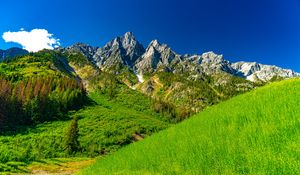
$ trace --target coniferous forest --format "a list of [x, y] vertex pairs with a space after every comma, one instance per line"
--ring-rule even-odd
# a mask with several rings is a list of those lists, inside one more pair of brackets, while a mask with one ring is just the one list
[[79, 109], [85, 103], [86, 93], [81, 83], [67, 77], [60, 78], [48, 76], [50, 77], [31, 77], [25, 80], [13, 82], [4, 78], [0, 78], [0, 114], [1, 128], [12, 127], [18, 125], [30, 125], [54, 120], [63, 119], [65, 114], [70, 110]]
[[86, 92], [80, 80], [73, 76], [66, 74], [66, 70], [55, 52], [42, 51], [42, 52], [35, 54], [31, 54], [21, 57], [17, 57], [13, 59], [0, 63], [1, 70], [0, 73], [0, 122], [1, 120], [0, 126], [1, 130], [7, 130], [12, 131], [21, 126], [29, 126], [48, 121], [59, 120], [63, 120], [68, 111], [78, 109], [82, 107], [86, 101]]

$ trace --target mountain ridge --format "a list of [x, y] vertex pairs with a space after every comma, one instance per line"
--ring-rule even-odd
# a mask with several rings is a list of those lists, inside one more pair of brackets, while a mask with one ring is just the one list
[[[56, 48], [61, 51], [73, 53], [78, 52], [85, 56], [93, 64], [101, 70], [108, 70], [117, 71], [113, 69], [126, 66], [138, 75], [157, 72], [161, 71], [177, 73], [185, 73], [189, 74], [189, 80], [202, 74], [212, 75], [220, 73], [226, 73], [231, 75], [240, 77], [253, 82], [267, 82], [274, 79], [280, 79], [291, 78], [300, 76], [300, 74], [290, 69], [286, 69], [273, 65], [268, 65], [255, 62], [246, 62], [244, 61], [234, 62], [224, 59], [224, 56], [215, 53], [211, 51], [200, 54], [178, 54], [174, 51], [166, 44], [162, 44], [156, 39], [152, 40], [146, 48], [138, 41], [132, 32], [126, 32], [123, 36], [119, 36], [111, 40], [102, 47], [96, 47], [82, 43], [76, 43], [70, 46], [63, 48]], [[26, 50], [18, 48], [13, 48], [6, 50], [0, 50], [0, 62], [7, 58], [14, 57], [18, 55], [23, 55], [28, 53]]]
[[[223, 55], [219, 55], [211, 51], [200, 54], [189, 54], [181, 55], [172, 50], [167, 44], [162, 44], [156, 39], [152, 40], [145, 49], [142, 44], [141, 45], [131, 31], [127, 33], [110, 41], [103, 47], [96, 47], [88, 46], [94, 48], [93, 50], [87, 52], [81, 51], [81, 53], [89, 58], [101, 69], [105, 69], [110, 68], [116, 65], [127, 66], [138, 74], [151, 73], [158, 71], [166, 71], [176, 73], [178, 69], [184, 67], [183, 72], [192, 72], [196, 69], [207, 74], [214, 74], [217, 72], [227, 73], [231, 75], [241, 77], [253, 82], [260, 81], [265, 82], [269, 81], [273, 78], [290, 78], [300, 76], [300, 74], [290, 69], [286, 69], [276, 66], [258, 63], [239, 61], [241, 62], [231, 62], [224, 59]], [[67, 47], [67, 49], [79, 47], [75, 44]]]
[[23, 49], [17, 47], [13, 47], [5, 50], [0, 49], [0, 61], [2, 61], [9, 58], [12, 58], [16, 56], [21, 56], [29, 53], [29, 52]]

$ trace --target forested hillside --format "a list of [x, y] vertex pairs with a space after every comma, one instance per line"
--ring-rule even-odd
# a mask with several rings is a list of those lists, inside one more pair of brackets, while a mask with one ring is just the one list
[[[25, 172], [30, 173], [31, 165], [37, 162], [46, 162], [50, 161], [54, 158], [70, 158], [72, 157], [89, 158], [106, 156], [124, 146], [142, 139], [150, 135], [171, 126], [167, 117], [155, 112], [151, 108], [151, 100], [146, 96], [136, 91], [130, 89], [125, 86], [115, 89], [113, 99], [110, 94], [104, 91], [97, 91], [89, 93], [88, 97], [91, 103], [77, 112], [72, 112], [68, 114], [67, 118], [61, 121], [55, 121], [42, 123], [17, 133], [6, 132], [0, 135], [0, 171], [9, 172]], [[70, 129], [71, 122], [70, 118], [78, 117], [78, 143], [76, 151], [70, 153], [67, 149], [68, 130]], [[59, 168], [57, 170], [53, 172], [59, 172]], [[44, 166], [53, 166], [47, 164]]]
[[[10, 59], [0, 63], [0, 71], [1, 79], [0, 83], [1, 101], [0, 111], [1, 115], [0, 150], [0, 172], [30, 172], [30, 166], [32, 162], [55, 158], [78, 157], [90, 157], [103, 156], [115, 151], [121, 147], [136, 141], [168, 127], [170, 124], [168, 115], [163, 115], [159, 112], [155, 112], [152, 108], [152, 100], [145, 95], [128, 87], [121, 80], [123, 76], [116, 76], [110, 73], [102, 72], [85, 59], [87, 58], [77, 53], [70, 54], [57, 51], [43, 51]], [[72, 118], [78, 118], [78, 130], [76, 150], [68, 150], [68, 140], [69, 130]], [[85, 87], [90, 87], [88, 94]]]
[[13, 130], [22, 125], [30, 125], [59, 119], [63, 119], [67, 111], [81, 108], [86, 101], [86, 93], [81, 81], [72, 74], [69, 67], [65, 64], [63, 59], [58, 53], [46, 51], [42, 51], [42, 52], [14, 58], [3, 63], [0, 63], [0, 119], [0, 128], [4, 129]]

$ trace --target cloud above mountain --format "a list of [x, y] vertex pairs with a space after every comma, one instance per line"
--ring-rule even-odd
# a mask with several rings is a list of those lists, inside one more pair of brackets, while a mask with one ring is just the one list
[[55, 48], [60, 46], [60, 44], [59, 39], [53, 38], [53, 34], [49, 33], [46, 29], [34, 29], [30, 31], [25, 31], [23, 28], [19, 30], [21, 31], [13, 32], [9, 31], [3, 33], [2, 37], [5, 41], [6, 42], [13, 42], [22, 45], [23, 49], [25, 49], [30, 52], [36, 52], [45, 49], [49, 49], [51, 50]]

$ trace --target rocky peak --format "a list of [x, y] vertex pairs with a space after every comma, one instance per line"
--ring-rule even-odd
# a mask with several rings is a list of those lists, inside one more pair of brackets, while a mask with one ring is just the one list
[[127, 32], [122, 38], [121, 36], [122, 46], [126, 51], [126, 54], [130, 57], [131, 61], [134, 61], [145, 52], [143, 45], [138, 42], [132, 32]]
[[152, 72], [156, 70], [160, 67], [162, 67], [169, 68], [173, 60], [180, 59], [180, 55], [176, 54], [172, 49], [165, 44], [160, 44], [158, 40], [152, 40], [146, 49], [145, 53], [138, 59], [135, 65], [135, 67], [138, 71], [139, 72], [148, 72], [146, 71]]
[[158, 48], [160, 45], [161, 47], [161, 45], [157, 39], [153, 40], [152, 40], [149, 45], [149, 47], [151, 47]]
[[183, 55], [182, 54], [182, 59], [184, 62], [197, 64], [201, 64], [201, 63], [203, 59], [201, 55], [195, 54], [193, 55], [187, 54]]
[[246, 77], [254, 73], [255, 72], [260, 70], [262, 65], [255, 62], [245, 62], [241, 61], [243, 62], [237, 62], [232, 64], [232, 67], [237, 70], [238, 74], [239, 74]]
[[219, 55], [211, 51], [209, 52], [203, 53], [201, 56], [202, 60], [201, 61], [201, 65], [206, 73], [211, 74], [216, 72], [220, 72], [221, 71], [226, 72], [231, 74], [235, 72], [235, 70], [231, 67], [231, 63], [228, 61], [224, 59], [223, 55]]
[[78, 52], [82, 54], [87, 57], [91, 62], [93, 58], [93, 55], [97, 52], [95, 51], [99, 48], [95, 47], [82, 43], [76, 43], [68, 47], [62, 50], [69, 52]]
[[128, 32], [121, 36], [116, 38], [107, 43], [103, 48], [99, 48], [93, 58], [99, 67], [111, 67], [117, 64], [128, 65], [126, 66], [132, 67], [134, 63], [145, 51], [144, 47], [138, 42], [132, 32]]
[[132, 32], [128, 32], [126, 33], [122, 36], [117, 37], [106, 44], [104, 47], [105, 48], [109, 49], [116, 46], [121, 48], [128, 49], [129, 49], [136, 46], [137, 45], [141, 46], [141, 45], [136, 39]]
[[153, 48], [159, 52], [163, 52], [167, 50], [170, 51], [172, 51], [173, 52], [170, 47], [166, 44], [161, 44], [156, 38], [154, 41], [153, 39], [150, 43], [147, 48], [149, 48], [147, 49]]
[[87, 44], [81, 43], [76, 43], [66, 48], [67, 49], [73, 49], [79, 51], [92, 50], [96, 49], [96, 48]]
[[232, 66], [236, 71], [236, 75], [240, 76], [247, 79], [251, 81], [256, 81], [258, 80], [263, 81], [265, 82], [271, 80], [273, 77], [278, 78], [276, 77], [285, 78], [289, 78], [296, 77], [300, 76], [300, 74], [293, 71], [289, 69], [284, 69], [276, 66], [260, 64], [255, 62], [245, 62], [241, 61], [243, 62], [237, 62], [232, 64]]
[[125, 42], [126, 40], [128, 44], [129, 43], [131, 42], [129, 41], [136, 41], [136, 39], [133, 33], [131, 32], [126, 32], [123, 37]]
[[211, 63], [210, 62], [216, 63], [220, 63], [224, 61], [223, 55], [219, 55], [211, 51], [209, 52], [203, 53], [201, 57], [203, 58], [203, 62]]

